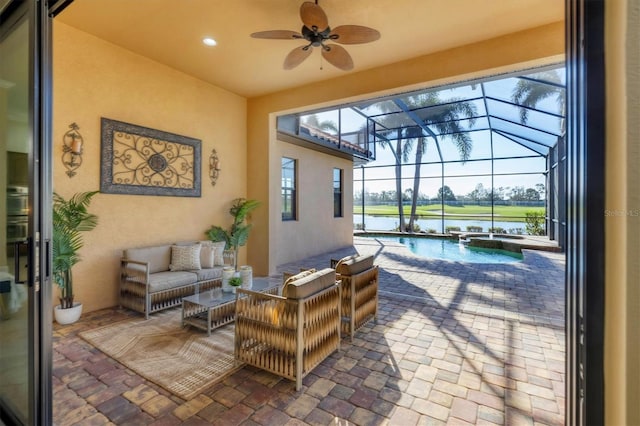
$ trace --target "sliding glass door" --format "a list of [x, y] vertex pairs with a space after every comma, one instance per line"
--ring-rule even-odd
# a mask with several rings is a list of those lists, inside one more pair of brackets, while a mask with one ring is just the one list
[[51, 206], [50, 139], [50, 41], [48, 6], [44, 1], [22, 0], [0, 0], [0, 424], [13, 425], [51, 424], [51, 289], [48, 273]]
[[32, 424], [33, 366], [32, 349], [34, 295], [31, 269], [29, 239], [33, 237], [33, 217], [30, 184], [29, 159], [32, 155], [32, 139], [29, 120], [29, 111], [33, 107], [30, 101], [30, 89], [29, 20], [24, 13], [12, 20], [4, 19], [0, 44], [0, 169], [7, 173], [0, 173], [0, 205], [4, 205], [0, 221], [0, 403], [5, 414], [13, 422]]

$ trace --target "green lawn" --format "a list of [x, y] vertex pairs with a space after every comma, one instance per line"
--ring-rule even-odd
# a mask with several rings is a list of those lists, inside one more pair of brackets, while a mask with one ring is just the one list
[[[491, 215], [491, 206], [485, 206], [472, 205], [462, 206], [451, 206], [445, 205], [445, 215], [455, 215], [455, 219], [483, 219]], [[497, 217], [503, 217], [505, 220], [512, 221], [524, 222], [525, 213], [533, 211], [545, 213], [545, 209], [541, 207], [507, 206], [494, 206], [494, 215]], [[381, 216], [396, 216], [398, 212], [397, 206], [381, 205], [376, 205], [372, 206], [365, 206], [365, 214]], [[440, 216], [441, 212], [441, 205], [430, 205], [428, 206], [417, 206], [417, 215], [427, 217], [434, 216]], [[359, 205], [354, 205], [354, 214], [362, 214], [362, 207]], [[404, 206], [404, 212], [407, 216], [411, 210], [411, 206]]]

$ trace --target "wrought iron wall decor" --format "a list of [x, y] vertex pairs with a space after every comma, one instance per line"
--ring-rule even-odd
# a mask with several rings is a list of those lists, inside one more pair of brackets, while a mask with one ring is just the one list
[[106, 193], [150, 195], [201, 197], [201, 140], [105, 118], [101, 118], [101, 143], [102, 147], [101, 166], [101, 191]]
[[215, 149], [213, 149], [210, 155], [209, 160], [209, 178], [210, 176], [212, 186], [215, 186], [221, 169], [219, 167], [219, 159], [217, 153]]
[[66, 173], [70, 178], [76, 175], [76, 170], [82, 165], [83, 145], [83, 140], [82, 136], [79, 132], [79, 126], [74, 122], [69, 125], [70, 130], [65, 133], [63, 137], [63, 147], [62, 160], [63, 164], [67, 169]]

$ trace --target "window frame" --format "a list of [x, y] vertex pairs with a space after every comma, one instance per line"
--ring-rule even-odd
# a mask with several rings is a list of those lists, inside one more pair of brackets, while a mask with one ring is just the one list
[[[281, 159], [281, 215], [282, 221], [295, 221], [298, 219], [297, 198], [297, 159], [283, 156]], [[292, 185], [286, 185], [287, 178], [292, 181]], [[291, 176], [285, 175], [285, 172], [289, 172]], [[289, 168], [288, 163], [293, 166]]]
[[[340, 168], [333, 168], [332, 178], [333, 186], [333, 218], [340, 218], [344, 217], [344, 170]], [[337, 181], [336, 178], [336, 172], [338, 172]], [[336, 188], [336, 184], [338, 185]], [[338, 210], [337, 212], [336, 207]]]

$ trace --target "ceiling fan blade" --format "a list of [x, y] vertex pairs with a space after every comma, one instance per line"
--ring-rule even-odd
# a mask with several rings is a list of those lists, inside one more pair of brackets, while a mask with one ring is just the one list
[[284, 64], [284, 70], [290, 70], [296, 67], [304, 61], [312, 52], [312, 48], [308, 46], [301, 46], [303, 47], [298, 47], [294, 49], [289, 53], [285, 59]]
[[354, 65], [351, 57], [347, 51], [341, 46], [334, 44], [327, 44], [322, 51], [322, 56], [330, 63], [340, 69], [347, 71], [353, 69]]
[[334, 42], [344, 44], [356, 44], [372, 42], [380, 38], [380, 34], [377, 30], [365, 26], [353, 25], [344, 25], [334, 28], [331, 32], [330, 37]]
[[314, 26], [319, 32], [323, 31], [328, 28], [328, 19], [325, 13], [322, 8], [318, 5], [310, 1], [306, 1], [301, 5], [300, 12], [300, 16], [302, 21], [306, 27], [313, 30]]
[[271, 30], [267, 31], [255, 32], [250, 35], [252, 38], [269, 39], [299, 39], [303, 38], [301, 34], [297, 32], [293, 31], [285, 30]]

